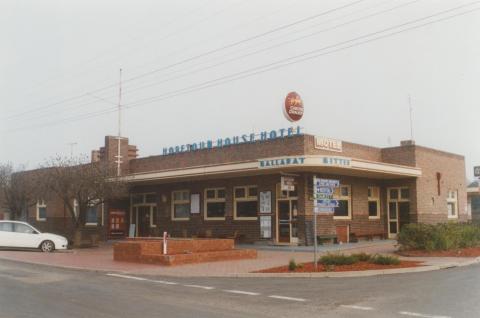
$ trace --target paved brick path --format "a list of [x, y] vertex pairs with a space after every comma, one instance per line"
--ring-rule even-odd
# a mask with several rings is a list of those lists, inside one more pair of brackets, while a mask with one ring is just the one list
[[[177, 276], [231, 276], [245, 274], [250, 272], [272, 267], [286, 265], [292, 258], [299, 262], [313, 261], [313, 254], [308, 247], [268, 247], [262, 246], [258, 247], [258, 258], [254, 260], [238, 260], [176, 266], [169, 267], [163, 266], [122, 262], [113, 261], [112, 244], [107, 243], [98, 248], [82, 249], [65, 252], [46, 253], [26, 251], [0, 251], [0, 259], [7, 259], [45, 265], [103, 271], [118, 271], [133, 274]], [[376, 241], [353, 244], [337, 245], [327, 245], [319, 247], [319, 254], [341, 250], [346, 254], [359, 252], [388, 254], [395, 251], [394, 241]], [[451, 260], [445, 260], [441, 258], [422, 258], [436, 264]], [[462, 262], [463, 258], [454, 258], [458, 262]], [[252, 245], [244, 247], [252, 248]]]

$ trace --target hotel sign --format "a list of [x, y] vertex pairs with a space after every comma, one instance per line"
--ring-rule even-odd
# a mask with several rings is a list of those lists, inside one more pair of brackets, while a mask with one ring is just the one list
[[328, 166], [334, 166], [347, 167], [351, 166], [351, 160], [350, 158], [340, 157], [333, 157], [327, 156], [321, 158], [322, 164]]
[[282, 157], [284, 158], [265, 159], [259, 160], [259, 168], [278, 168], [282, 167], [299, 166], [304, 164], [305, 162], [305, 157]]
[[231, 137], [206, 140], [203, 141], [163, 148], [162, 155], [169, 155], [205, 149], [221, 148], [234, 145], [252, 143], [278, 139], [291, 137], [301, 135], [303, 135], [302, 128], [299, 126], [295, 127], [283, 128], [277, 130], [263, 131], [258, 134], [252, 133], [235, 136]]
[[329, 151], [342, 152], [342, 141], [340, 140], [323, 137], [315, 136], [315, 148]]
[[284, 116], [291, 122], [295, 122], [300, 120], [303, 116], [304, 111], [304, 107], [303, 102], [299, 94], [295, 92], [292, 92], [288, 93], [285, 99], [283, 110]]

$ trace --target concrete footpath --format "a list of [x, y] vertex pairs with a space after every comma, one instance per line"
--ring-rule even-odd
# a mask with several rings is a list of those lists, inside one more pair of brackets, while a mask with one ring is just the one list
[[[79, 249], [65, 252], [45, 253], [33, 251], [10, 251], [4, 250], [0, 251], [0, 259], [65, 268], [109, 272], [118, 272], [130, 274], [187, 277], [346, 277], [379, 275], [436, 270], [446, 268], [469, 265], [475, 263], [480, 262], [480, 258], [440, 257], [399, 257], [403, 259], [422, 261], [425, 266], [410, 268], [348, 272], [296, 273], [272, 274], [252, 272], [274, 267], [286, 265], [292, 259], [299, 263], [313, 261], [313, 249], [309, 247], [269, 246], [241, 245], [237, 248], [256, 248], [258, 252], [258, 259], [226, 261], [176, 266], [169, 267], [156, 265], [119, 262], [113, 261], [112, 243], [106, 243], [97, 248]], [[336, 245], [329, 245], [319, 246], [318, 255], [329, 253], [338, 252], [347, 254], [363, 252], [371, 254], [392, 254], [396, 251], [395, 241], [388, 240], [376, 241]]]

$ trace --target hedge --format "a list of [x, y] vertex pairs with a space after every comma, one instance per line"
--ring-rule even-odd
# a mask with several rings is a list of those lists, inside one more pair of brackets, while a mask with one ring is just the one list
[[425, 250], [429, 251], [444, 250], [449, 250], [463, 248], [480, 246], [480, 225], [471, 223], [444, 223], [435, 225], [427, 224], [408, 224], [403, 226], [397, 238], [402, 250]]

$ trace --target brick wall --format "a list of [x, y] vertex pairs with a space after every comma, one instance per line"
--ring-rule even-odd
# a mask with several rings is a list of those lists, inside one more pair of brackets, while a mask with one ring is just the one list
[[[457, 155], [448, 153], [419, 146], [415, 146], [415, 154], [417, 166], [422, 169], [422, 176], [418, 178], [416, 183], [418, 196], [417, 200], [418, 222], [428, 223], [445, 222], [449, 220], [447, 216], [447, 195], [449, 190], [458, 190], [458, 204], [459, 220], [464, 221], [468, 220], [466, 184], [465, 164], [464, 157]], [[440, 188], [440, 195], [438, 194], [437, 179], [437, 173], [441, 173]]]

